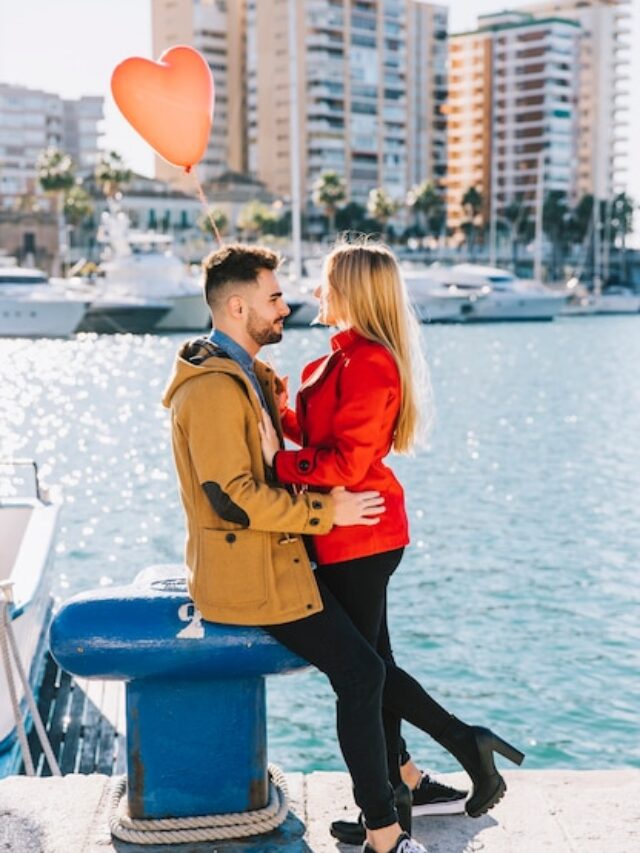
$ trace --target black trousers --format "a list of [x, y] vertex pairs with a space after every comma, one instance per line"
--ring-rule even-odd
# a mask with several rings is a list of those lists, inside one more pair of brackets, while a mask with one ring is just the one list
[[307, 660], [327, 675], [337, 696], [337, 726], [339, 743], [353, 782], [354, 796], [369, 828], [375, 829], [390, 825], [397, 820], [389, 778], [395, 787], [399, 780], [400, 719], [405, 719], [437, 739], [450, 720], [450, 715], [427, 694], [418, 682], [396, 665], [391, 650], [387, 625], [387, 588], [390, 577], [400, 563], [403, 549], [319, 567], [316, 576], [324, 607], [322, 612], [298, 621], [264, 628], [289, 649]]
[[320, 577], [317, 577], [318, 585], [324, 607], [322, 611], [309, 617], [281, 625], [265, 626], [264, 630], [292, 651], [308, 661], [327, 675], [335, 692], [337, 701], [337, 731], [341, 750], [352, 779], [355, 801], [363, 812], [368, 828], [375, 829], [392, 825], [397, 819], [392, 789], [388, 780], [387, 752], [382, 717], [382, 700], [385, 678], [385, 664], [372, 645], [358, 629]]
[[405, 742], [400, 736], [401, 721], [405, 718], [438, 741], [451, 719], [450, 714], [435, 701], [413, 677], [396, 664], [390, 642], [387, 619], [387, 589], [389, 581], [402, 558], [403, 548], [367, 557], [319, 567], [315, 575], [333, 594], [345, 610], [355, 626], [385, 662], [386, 672], [383, 700], [383, 719], [390, 781], [394, 788], [400, 781], [399, 765], [409, 760]]

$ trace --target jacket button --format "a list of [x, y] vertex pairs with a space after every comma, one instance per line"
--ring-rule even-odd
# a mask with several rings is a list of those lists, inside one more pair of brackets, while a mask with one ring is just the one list
[[317, 510], [322, 508], [323, 505], [321, 501], [317, 500], [313, 500], [311, 505], [313, 509]]
[[298, 464], [298, 469], [302, 471], [306, 471], [310, 468], [310, 464], [307, 460], [303, 459]]
[[236, 541], [236, 535], [233, 533], [228, 533], [225, 538], [228, 543], [232, 543]]
[[294, 563], [298, 564], [300, 563], [300, 559], [298, 558], [294, 558], [293, 561]]
[[313, 605], [309, 603], [306, 606], [307, 610], [309, 610], [313, 609]]
[[320, 522], [320, 520], [318, 518], [314, 517], [310, 519], [309, 524], [312, 526], [317, 526]]

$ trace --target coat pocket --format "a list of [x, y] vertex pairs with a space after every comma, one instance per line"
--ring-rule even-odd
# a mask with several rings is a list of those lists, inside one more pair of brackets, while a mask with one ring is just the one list
[[210, 606], [218, 606], [238, 610], [263, 605], [267, 598], [267, 574], [270, 564], [269, 534], [261, 531], [201, 529], [200, 535], [198, 567], [195, 581], [196, 603], [200, 599]]

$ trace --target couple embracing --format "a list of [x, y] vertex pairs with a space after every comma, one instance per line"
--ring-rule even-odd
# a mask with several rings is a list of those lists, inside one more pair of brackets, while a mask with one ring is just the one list
[[[485, 727], [466, 724], [439, 705], [412, 676], [394, 662], [387, 625], [387, 586], [410, 540], [402, 486], [383, 461], [390, 451], [409, 452], [420, 430], [421, 387], [426, 375], [417, 327], [394, 254], [378, 243], [340, 245], [328, 255], [317, 295], [320, 322], [337, 328], [329, 354], [306, 365], [294, 408], [289, 408], [286, 384], [257, 356], [262, 346], [280, 341], [288, 309], [276, 276], [281, 258], [269, 249], [235, 244], [214, 251], [204, 262], [206, 298], [214, 321], [211, 335], [183, 346], [163, 402], [171, 409], [173, 448], [187, 523], [186, 560], [189, 592], [206, 620], [259, 627], [328, 676], [336, 697], [338, 739], [361, 814], [357, 823], [335, 821], [330, 832], [342, 842], [361, 843], [368, 852], [424, 853], [425, 847], [411, 837], [411, 816], [465, 811], [475, 818], [490, 809], [503, 795], [506, 785], [494, 764], [494, 751], [519, 764], [525, 756]], [[405, 719], [436, 740], [457, 759], [473, 781], [471, 796], [435, 782], [412, 762], [400, 733]], [[300, 449], [284, 449], [285, 436]]]

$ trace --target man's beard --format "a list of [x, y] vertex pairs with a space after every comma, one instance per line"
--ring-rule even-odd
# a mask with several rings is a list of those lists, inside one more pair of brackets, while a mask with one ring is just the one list
[[248, 310], [246, 331], [257, 345], [262, 346], [279, 342], [283, 335], [282, 331], [277, 329], [274, 322], [270, 323], [260, 319], [259, 315], [251, 307]]

